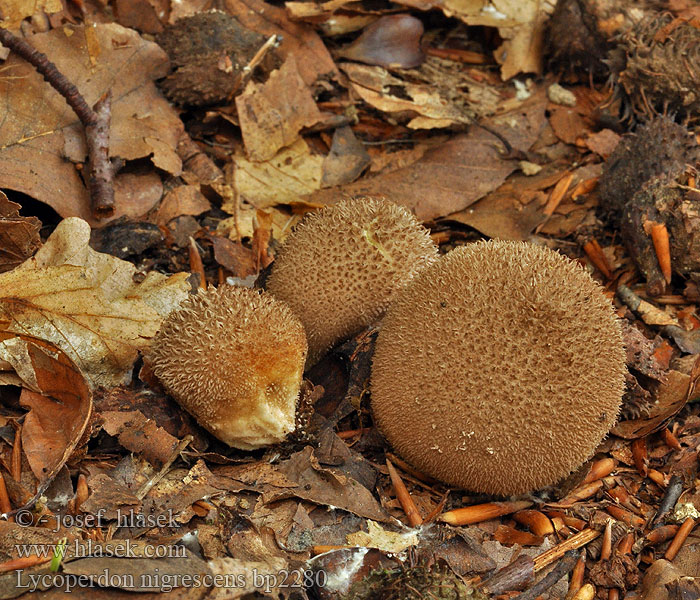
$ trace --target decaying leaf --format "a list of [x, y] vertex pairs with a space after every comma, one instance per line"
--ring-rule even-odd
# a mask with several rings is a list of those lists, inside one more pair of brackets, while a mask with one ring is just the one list
[[[38, 50], [50, 56], [61, 72], [74, 82], [89, 104], [93, 104], [109, 89], [112, 94], [110, 156], [131, 160], [150, 156], [155, 165], [178, 176], [182, 164], [175, 150], [183, 126], [175, 111], [156, 89], [153, 80], [167, 73], [167, 58], [158, 46], [141, 38], [136, 31], [113, 24], [98, 24], [93, 27], [69, 26], [30, 36], [27, 41]], [[71, 161], [82, 162], [86, 153], [82, 126], [63, 98], [45, 82], [34, 67], [12, 54], [2, 67], [13, 77], [0, 79], [0, 94], [3, 98], [6, 114], [0, 125], [0, 186], [23, 192], [50, 205], [63, 217], [78, 216], [89, 218], [88, 191]]]
[[279, 70], [273, 71], [263, 85], [251, 81], [243, 93], [236, 97], [236, 102], [242, 135], [249, 160], [265, 161], [273, 158], [278, 151], [294, 142], [302, 128], [314, 125], [320, 118], [320, 113], [312, 97], [309, 89], [299, 75], [295, 58], [291, 54]]
[[290, 21], [284, 8], [272, 5], [261, 0], [225, 0], [224, 4], [227, 12], [235, 17], [247, 29], [267, 36], [278, 35], [281, 41], [278, 51], [284, 58], [294, 54], [302, 80], [309, 86], [314, 86], [318, 81], [337, 79], [339, 75], [335, 64], [322, 40], [310, 25]]
[[[359, 195], [382, 196], [410, 208], [420, 220], [429, 220], [463, 210], [502, 184], [508, 175], [518, 168], [518, 161], [503, 159], [500, 152], [501, 144], [495, 136], [480, 127], [473, 126], [468, 133], [455, 136], [444, 144], [429, 150], [416, 162], [407, 166], [350, 184], [317, 192], [309, 196], [308, 200], [323, 203], [334, 203], [343, 197]], [[486, 120], [485, 124], [505, 135], [513, 147], [526, 151], [537, 138], [544, 123], [544, 99], [533, 98], [517, 110], [498, 117]]]
[[147, 418], [138, 410], [131, 411], [114, 411], [104, 412], [100, 415], [103, 420], [103, 428], [109, 435], [117, 436], [121, 445], [128, 450], [142, 456], [152, 464], [159, 468], [165, 464], [180, 441], [159, 426], [152, 420]]
[[687, 402], [691, 381], [691, 376], [673, 370], [669, 370], [666, 381], [660, 384], [655, 398], [656, 402], [652, 407], [648, 416], [637, 419], [619, 423], [611, 430], [612, 434], [625, 439], [635, 439], [644, 437], [659, 429], [672, 417], [680, 411]]
[[368, 532], [360, 531], [346, 535], [347, 543], [351, 545], [372, 548], [377, 548], [390, 553], [398, 553], [418, 544], [418, 535], [417, 531], [413, 530], [405, 532], [395, 532], [386, 530], [374, 521], [368, 520], [367, 523]]
[[52, 343], [25, 335], [18, 335], [7, 332], [0, 332], [0, 359], [8, 362], [22, 381], [23, 388], [19, 403], [29, 409], [22, 428], [22, 445], [30, 466], [39, 483], [37, 495], [41, 494], [68, 459], [82, 436], [92, 411], [92, 393], [84, 376], [66, 353]]
[[429, 129], [445, 127], [458, 123], [468, 124], [471, 120], [471, 115], [445, 100], [433, 86], [407, 83], [392, 75], [382, 67], [363, 65], [355, 63], [345, 63], [340, 66], [348, 76], [353, 88], [364, 101], [382, 111], [392, 113], [407, 111], [415, 112], [420, 116], [411, 120], [407, 126], [414, 129]]
[[168, 192], [163, 199], [159, 207], [155, 216], [155, 222], [160, 225], [165, 225], [174, 218], [184, 215], [198, 215], [211, 209], [211, 204], [201, 192], [198, 185], [186, 185], [176, 187]]
[[324, 157], [312, 154], [310, 148], [302, 138], [298, 138], [294, 143], [283, 149], [268, 161], [262, 162], [251, 161], [241, 153], [236, 155], [235, 183], [242, 197], [258, 209], [265, 208], [278, 204], [285, 204], [297, 201], [319, 189], [321, 184]]
[[50, 13], [60, 12], [63, 8], [61, 0], [0, 0], [0, 15], [2, 18], [2, 26], [12, 30], [19, 28], [21, 21], [36, 14], [41, 12]]
[[322, 187], [330, 187], [347, 183], [354, 181], [371, 162], [370, 156], [361, 142], [357, 139], [349, 126], [335, 129], [329, 154], [324, 158], [323, 167]]
[[33, 335], [56, 344], [79, 366], [92, 386], [113, 386], [128, 380], [133, 363], [139, 351], [147, 346], [151, 337], [157, 332], [163, 317], [186, 297], [188, 292], [187, 272], [168, 277], [152, 271], [140, 285], [133, 281], [136, 270], [132, 264], [109, 255], [96, 252], [89, 247], [90, 226], [76, 217], [61, 222], [43, 247], [30, 259], [12, 271], [0, 275], [0, 330], [10, 333]]
[[40, 221], [35, 217], [22, 217], [19, 213], [21, 206], [8, 200], [6, 195], [0, 191], [0, 273], [11, 270], [28, 258], [40, 247], [41, 243], [39, 232], [41, 225]]

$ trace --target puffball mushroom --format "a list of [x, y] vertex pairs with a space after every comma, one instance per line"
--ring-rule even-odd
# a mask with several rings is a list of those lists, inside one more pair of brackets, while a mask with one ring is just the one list
[[315, 363], [323, 353], [337, 342], [356, 333], [376, 320], [383, 314], [396, 292], [424, 268], [437, 260], [437, 248], [427, 232], [407, 209], [386, 201], [366, 197], [343, 201], [307, 216], [288, 237], [277, 255], [267, 282], [268, 291], [288, 304], [304, 325], [309, 345], [309, 364]]
[[305, 332], [300, 321], [284, 303], [266, 294], [248, 289], [224, 285], [189, 297], [165, 319], [146, 356], [146, 361], [169, 393], [205, 428], [222, 441], [235, 448], [249, 450], [280, 442], [295, 429], [296, 408], [307, 350]]
[[424, 472], [451, 485], [481, 493], [509, 495], [527, 492], [557, 482], [585, 462], [616, 421], [625, 384], [625, 355], [620, 325], [601, 287], [577, 263], [547, 248], [521, 242], [491, 241], [472, 244], [452, 251], [417, 276], [396, 298], [385, 316], [376, 344], [371, 377], [372, 408], [376, 424], [400, 456]]

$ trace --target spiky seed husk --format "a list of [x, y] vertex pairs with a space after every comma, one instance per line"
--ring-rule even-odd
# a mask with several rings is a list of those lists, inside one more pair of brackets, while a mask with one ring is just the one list
[[146, 356], [146, 361], [171, 395], [207, 429], [215, 436], [235, 448], [253, 449], [279, 442], [294, 430], [297, 399], [301, 385], [307, 346], [304, 330], [300, 321], [284, 303], [264, 293], [226, 285], [200, 292], [184, 301], [180, 307], [165, 319]]
[[657, 111], [667, 114], [677, 114], [687, 118], [697, 117], [700, 112], [700, 73], [695, 66], [700, 63], [700, 30], [691, 23], [673, 17], [670, 13], [659, 14], [655, 12], [623, 35], [619, 47], [611, 53], [611, 64], [623, 69], [615, 74], [626, 93], [630, 104], [637, 114], [649, 117]]
[[300, 318], [306, 330], [309, 344], [309, 363], [313, 364], [335, 343], [359, 331], [381, 317], [395, 293], [420, 271], [437, 259], [437, 250], [428, 233], [408, 210], [390, 202], [369, 198], [357, 198], [329, 206], [306, 217], [286, 240], [275, 260], [267, 285], [268, 291], [286, 302]]
[[683, 172], [687, 164], [700, 158], [696, 145], [689, 131], [684, 127], [663, 116], [658, 116], [641, 127], [633, 134], [624, 136], [604, 165], [599, 187], [602, 207], [618, 221], [621, 217], [624, 207], [644, 185], [652, 179], [659, 177], [670, 182]]
[[371, 380], [372, 408], [376, 424], [398, 453], [417, 468], [445, 482], [477, 492], [506, 495], [532, 490], [558, 481], [586, 461], [616, 420], [625, 383], [625, 355], [619, 323], [600, 286], [572, 260], [546, 248], [519, 242], [492, 241], [472, 244], [452, 251], [415, 278], [394, 300], [384, 319], [375, 350]]

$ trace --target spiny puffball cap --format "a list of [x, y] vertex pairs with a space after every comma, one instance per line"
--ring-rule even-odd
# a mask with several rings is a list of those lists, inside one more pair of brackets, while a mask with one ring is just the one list
[[454, 250], [417, 276], [395, 299], [385, 317], [376, 344], [371, 378], [372, 408], [376, 424], [399, 454], [419, 469], [447, 483], [476, 492], [501, 495], [521, 494], [556, 482], [584, 463], [611, 428], [618, 414], [625, 383], [625, 354], [620, 326], [602, 289], [578, 264], [550, 249], [521, 242], [493, 241], [472, 244]]
[[254, 449], [282, 441], [295, 428], [296, 408], [307, 350], [305, 332], [300, 321], [283, 302], [249, 289], [225, 285], [190, 296], [165, 319], [146, 356], [146, 361], [171, 395], [207, 429], [216, 437], [233, 447], [241, 449]]
[[276, 297], [285, 301], [300, 318], [306, 330], [309, 346], [309, 363], [313, 364], [335, 343], [359, 331], [381, 317], [395, 293], [416, 274], [437, 259], [437, 249], [426, 229], [422, 227], [409, 210], [390, 202], [371, 198], [358, 198], [339, 202], [309, 215], [298, 225], [282, 246], [275, 260], [266, 288]]

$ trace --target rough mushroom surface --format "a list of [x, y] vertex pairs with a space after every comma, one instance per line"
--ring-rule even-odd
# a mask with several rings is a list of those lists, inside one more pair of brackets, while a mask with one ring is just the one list
[[287, 239], [275, 260], [266, 288], [276, 297], [285, 301], [300, 318], [306, 330], [309, 346], [309, 363], [313, 364], [335, 343], [359, 331], [381, 317], [395, 293], [424, 268], [437, 259], [437, 250], [428, 233], [408, 210], [389, 202], [370, 198], [360, 198], [341, 202], [307, 216]]
[[526, 492], [557, 482], [586, 461], [616, 421], [625, 384], [625, 355], [620, 326], [601, 287], [578, 264], [547, 248], [520, 242], [491, 241], [472, 244], [453, 251], [416, 277], [395, 299], [385, 317], [377, 342], [371, 378], [372, 408], [376, 424], [398, 453], [417, 468], [449, 484], [482, 493], [509, 495]]
[[223, 286], [193, 295], [165, 319], [146, 356], [146, 361], [171, 395], [211, 433], [231, 446], [241, 449], [253, 449], [282, 441], [295, 427], [296, 409], [307, 349], [305, 334], [302, 324], [286, 305], [270, 296], [245, 288]]

